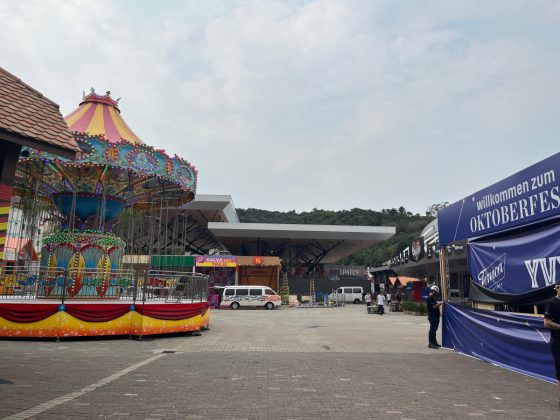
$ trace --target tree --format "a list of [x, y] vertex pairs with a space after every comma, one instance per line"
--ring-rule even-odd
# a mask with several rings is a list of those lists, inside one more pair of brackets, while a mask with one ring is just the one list
[[443, 203], [439, 203], [433, 204], [427, 208], [426, 212], [426, 216], [437, 217], [437, 215], [438, 211], [446, 207], [451, 203], [448, 202], [441, 202]]

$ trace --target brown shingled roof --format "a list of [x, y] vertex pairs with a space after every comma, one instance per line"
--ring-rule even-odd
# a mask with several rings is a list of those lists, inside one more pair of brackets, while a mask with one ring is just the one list
[[0, 67], [0, 138], [37, 149], [67, 157], [73, 158], [80, 149], [70, 132], [60, 112], [58, 105], [45, 97], [39, 92], [32, 88], [10, 73]]

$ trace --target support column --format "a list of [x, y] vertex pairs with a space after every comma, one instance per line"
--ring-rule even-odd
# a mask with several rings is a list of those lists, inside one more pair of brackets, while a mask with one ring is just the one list
[[440, 257], [439, 261], [440, 265], [440, 270], [441, 292], [443, 300], [448, 300], [448, 287], [449, 275], [448, 271], [446, 247], [445, 246], [440, 248]]

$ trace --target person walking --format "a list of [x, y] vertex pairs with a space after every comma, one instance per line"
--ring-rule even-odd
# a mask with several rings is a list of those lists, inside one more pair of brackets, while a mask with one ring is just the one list
[[371, 305], [372, 299], [371, 294], [370, 292], [366, 293], [366, 294], [364, 299], [366, 304], [366, 310], [369, 315], [370, 312]]
[[384, 309], [385, 299], [384, 293], [380, 291], [377, 297], [378, 314], [381, 315], [385, 314], [384, 313]]
[[556, 284], [554, 288], [556, 295], [546, 307], [544, 317], [544, 327], [550, 329], [551, 336], [550, 343], [550, 347], [555, 365], [555, 371], [559, 389], [559, 409], [560, 407], [560, 284]]
[[428, 333], [429, 343], [428, 347], [434, 349], [438, 349], [442, 346], [437, 342], [436, 334], [440, 321], [440, 309], [439, 309], [443, 302], [437, 300], [437, 296], [439, 292], [438, 286], [433, 285], [430, 290], [427, 300], [428, 314], [428, 319], [430, 324], [429, 335]]

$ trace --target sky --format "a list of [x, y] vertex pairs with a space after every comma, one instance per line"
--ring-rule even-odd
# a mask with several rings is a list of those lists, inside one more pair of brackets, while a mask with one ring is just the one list
[[230, 194], [236, 207], [286, 211], [399, 208], [422, 214], [432, 203], [454, 202], [559, 151], [560, 117], [560, 2], [553, 0], [439, 1], [275, 0], [124, 1], [92, 0], [0, 0], [0, 65], [60, 105], [63, 116], [73, 111], [92, 86], [98, 94], [110, 90], [120, 101], [121, 115], [145, 143], [185, 158], [199, 169], [198, 194]]

